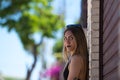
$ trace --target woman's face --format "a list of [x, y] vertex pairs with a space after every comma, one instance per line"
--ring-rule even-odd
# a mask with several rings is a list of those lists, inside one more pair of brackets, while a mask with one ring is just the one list
[[75, 51], [77, 44], [76, 46], [76, 41], [74, 36], [71, 31], [69, 31], [69, 30], [65, 32], [64, 37], [64, 47], [66, 48], [67, 52], [71, 52], [70, 53]]

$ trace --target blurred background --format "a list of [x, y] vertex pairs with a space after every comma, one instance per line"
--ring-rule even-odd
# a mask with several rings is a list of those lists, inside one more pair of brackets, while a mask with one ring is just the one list
[[62, 75], [61, 75], [64, 64], [64, 62], [62, 56], [62, 47], [63, 43], [62, 42], [63, 32], [65, 25], [70, 24], [77, 23], [80, 21], [81, 7], [80, 9], [81, 4], [81, 0], [30, 0], [1, 0], [0, 3], [0, 80], [62, 80]]

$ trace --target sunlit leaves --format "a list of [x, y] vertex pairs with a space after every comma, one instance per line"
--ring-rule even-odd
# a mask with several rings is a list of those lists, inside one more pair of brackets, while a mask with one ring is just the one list
[[[4, 3], [3, 7], [1, 8], [0, 9], [0, 27], [7, 27], [10, 32], [13, 28], [15, 30], [19, 37], [23, 45], [24, 49], [33, 54], [34, 58], [34, 61], [32, 67], [28, 69], [27, 78], [29, 79], [30, 76], [28, 75], [31, 75], [32, 71], [36, 64], [36, 59], [38, 55], [39, 52], [40, 54], [40, 46], [43, 39], [43, 37], [53, 37], [55, 36], [54, 32], [56, 32], [56, 31], [64, 26], [64, 22], [60, 15], [56, 15], [51, 12], [53, 12], [52, 9], [53, 9], [51, 3], [52, 0], [0, 0], [0, 5], [1, 3], [1, 2], [6, 1], [8, 1], [9, 5], [5, 7], [5, 2]], [[37, 33], [39, 33], [40, 36], [42, 36], [39, 42], [38, 43], [34, 42], [36, 41], [33, 35]], [[1, 4], [0, 6], [1, 7]]]
[[[22, 42], [25, 49], [31, 49], [26, 47], [28, 47], [32, 46], [36, 44], [37, 45], [35, 42], [34, 38], [31, 36], [37, 32], [39, 32], [42, 34], [39, 34], [47, 37], [54, 37], [54, 34], [53, 33], [64, 26], [64, 23], [60, 15], [56, 15], [52, 13], [52, 9], [53, 9], [51, 5], [51, 1], [53, 0], [10, 0], [11, 5], [10, 5], [2, 10], [1, 12], [0, 10], [0, 17], [5, 19], [7, 21], [3, 24], [0, 24], [0, 25], [8, 27], [9, 31], [12, 29], [14, 29], [18, 34], [20, 38], [21, 42]], [[11, 15], [17, 15], [14, 13], [18, 13], [19, 11], [20, 15], [21, 13], [19, 20], [15, 20], [14, 16], [13, 19], [7, 17], [11, 17]], [[15, 16], [16, 17], [18, 16]]]

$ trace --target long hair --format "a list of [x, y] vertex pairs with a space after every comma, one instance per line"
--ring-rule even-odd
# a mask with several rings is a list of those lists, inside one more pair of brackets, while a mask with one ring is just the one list
[[[82, 65], [84, 69], [84, 74], [83, 72], [84, 75], [83, 76], [84, 78], [88, 77], [88, 72], [87, 74], [88, 68], [88, 56], [87, 43], [85, 34], [81, 25], [67, 25], [66, 30], [65, 28], [64, 34], [65, 36], [66, 31], [71, 31], [72, 33], [75, 37], [75, 38], [77, 45], [75, 52], [74, 51], [73, 55], [78, 55], [78, 54], [82, 57], [83, 61], [83, 65]], [[64, 59], [67, 60], [69, 57], [66, 49], [64, 45], [63, 50]]]

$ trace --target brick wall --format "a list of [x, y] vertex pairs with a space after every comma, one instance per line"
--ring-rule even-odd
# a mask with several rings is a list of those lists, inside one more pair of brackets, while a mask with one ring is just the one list
[[87, 34], [88, 38], [88, 42], [89, 52], [89, 64], [90, 72], [89, 70], [90, 79], [88, 80], [99, 80], [99, 5], [100, 1], [98, 0], [88, 0], [88, 4], [87, 2], [88, 6], [88, 16], [87, 21], [88, 25], [87, 23], [88, 29]]

